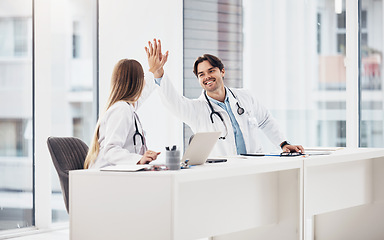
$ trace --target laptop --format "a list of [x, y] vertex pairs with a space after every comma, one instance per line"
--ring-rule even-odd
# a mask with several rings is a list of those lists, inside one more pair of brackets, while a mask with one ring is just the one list
[[221, 132], [199, 132], [194, 135], [183, 156], [181, 160], [181, 162], [185, 162], [185, 160], [189, 160], [187, 165], [200, 165], [205, 163], [207, 159], [213, 148], [220, 136]]
[[[200, 165], [205, 163], [214, 146], [219, 138], [221, 132], [199, 132], [194, 135], [189, 144], [181, 160], [183, 162], [188, 159], [188, 165]], [[148, 166], [149, 165], [127, 165], [123, 164], [119, 165], [108, 166], [100, 169], [102, 171], [128, 172], [145, 171], [149, 171], [153, 170], [154, 166], [161, 168], [166, 165], [158, 165], [156, 164]], [[165, 153], [161, 155], [159, 155], [158, 159], [165, 157]], [[156, 169], [159, 170], [165, 170], [163, 169]]]

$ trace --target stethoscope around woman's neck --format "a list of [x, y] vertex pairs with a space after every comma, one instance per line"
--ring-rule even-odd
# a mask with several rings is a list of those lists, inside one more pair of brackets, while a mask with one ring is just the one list
[[135, 131], [135, 132], [133, 136], [133, 142], [135, 147], [136, 145], [136, 136], [139, 136], [141, 140], [143, 146], [144, 144], [144, 139], [143, 135], [139, 132], [137, 123], [136, 116], [134, 117]]
[[[210, 116], [211, 122], [214, 123], [213, 116], [216, 115], [221, 120], [225, 127], [226, 133], [224, 136], [218, 138], [225, 140], [226, 137], [228, 133], [228, 130], [224, 120], [222, 116], [219, 112], [215, 111], [206, 93], [206, 91], [204, 91], [204, 95], [206, 99], [208, 104], [211, 111]], [[234, 93], [233, 93], [231, 89], [227, 88], [225, 89], [227, 89], [231, 92], [232, 96], [237, 100], [236, 104], [237, 108], [237, 112], [239, 116], [240, 115], [244, 114], [245, 111], [244, 108], [241, 107], [237, 98]]]
[[[133, 142], [135, 149], [136, 152], [136, 137], [138, 136], [140, 139], [142, 143], [142, 146], [145, 146], [145, 143], [143, 134], [140, 133], [139, 130], [137, 122], [138, 121], [137, 118], [138, 118], [135, 112], [134, 114], [134, 118], [135, 132], [133, 136]], [[131, 104], [127, 102], [129, 106]]]

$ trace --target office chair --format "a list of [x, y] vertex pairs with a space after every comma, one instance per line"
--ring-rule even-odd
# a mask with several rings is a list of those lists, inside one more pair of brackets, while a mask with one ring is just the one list
[[48, 148], [54, 165], [58, 174], [62, 191], [67, 213], [69, 213], [69, 171], [72, 170], [83, 169], [84, 162], [88, 151], [88, 146], [81, 140], [77, 138], [73, 137], [48, 137], [47, 142]]

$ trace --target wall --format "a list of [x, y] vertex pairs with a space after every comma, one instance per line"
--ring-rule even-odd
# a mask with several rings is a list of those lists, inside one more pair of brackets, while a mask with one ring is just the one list
[[[136, 1], [132, 0], [123, 1], [115, 0], [99, 0], [99, 60], [100, 114], [104, 112], [106, 102], [108, 97], [110, 80], [111, 75], [114, 64], [119, 60], [123, 58], [133, 58], [137, 60], [142, 64], [144, 71], [148, 70], [146, 55], [144, 48], [149, 40], [156, 38], [160, 38], [163, 44], [162, 48], [164, 51], [169, 50], [170, 54], [165, 69], [166, 72], [174, 82], [175, 86], [182, 92], [182, 81], [180, 80], [183, 76], [182, 69], [183, 71], [183, 34], [182, 1], [176, 0], [153, 1], [149, 0]], [[156, 91], [155, 91], [138, 112], [146, 134], [147, 143], [149, 148], [158, 151], [163, 151], [164, 147], [171, 144], [176, 144], [181, 147], [182, 133], [182, 123], [171, 115], [163, 106]]]

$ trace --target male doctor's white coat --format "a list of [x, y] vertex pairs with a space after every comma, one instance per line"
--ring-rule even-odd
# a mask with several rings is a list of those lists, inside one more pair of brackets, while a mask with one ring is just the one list
[[[204, 95], [204, 90], [198, 99], [188, 99], [177, 92], [167, 75], [164, 73], [160, 86], [160, 95], [165, 106], [185, 123], [189, 125], [194, 133], [199, 132], [205, 132], [220, 131], [226, 139], [219, 139], [216, 144], [210, 155], [213, 156], [226, 156], [237, 155], [234, 133], [230, 118], [227, 112], [215, 103], [211, 102], [213, 109], [221, 114], [224, 124], [216, 114], [213, 115], [213, 124], [210, 117], [211, 110]], [[252, 96], [250, 92], [244, 89], [231, 89], [236, 97], [236, 98], [226, 89], [232, 111], [241, 129], [246, 147], [247, 153], [253, 153], [262, 152], [262, 146], [258, 137], [260, 128], [275, 146], [279, 148], [281, 143], [286, 140], [278, 125], [276, 120], [272, 117], [268, 110], [263, 106]], [[237, 112], [237, 102], [246, 111], [241, 116]]]

